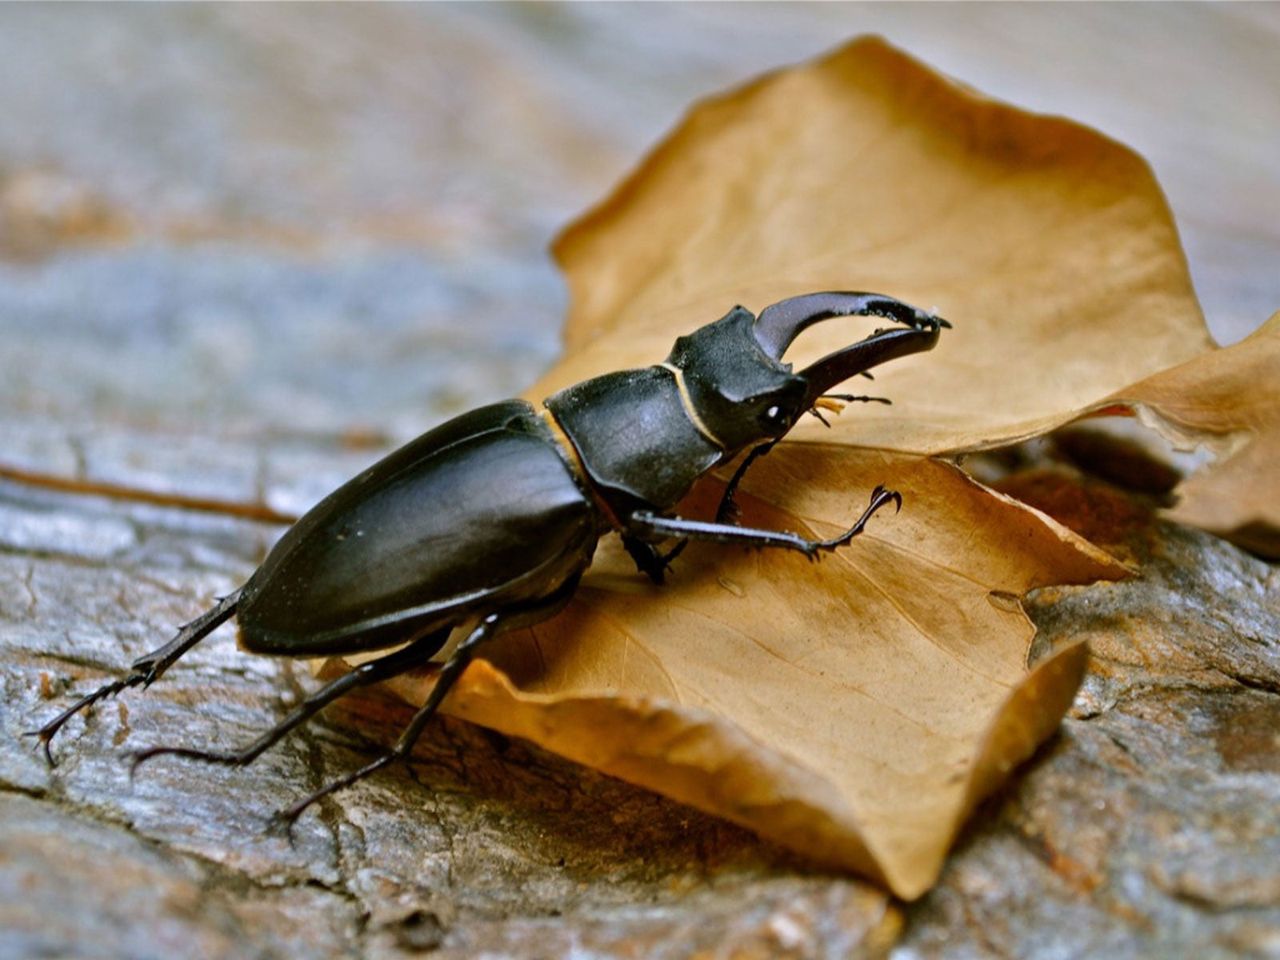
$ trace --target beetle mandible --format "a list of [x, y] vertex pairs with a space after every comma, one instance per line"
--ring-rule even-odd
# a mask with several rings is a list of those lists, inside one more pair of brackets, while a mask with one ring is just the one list
[[[891, 501], [901, 508], [900, 494], [877, 487], [861, 517], [841, 535], [824, 540], [737, 525], [733, 494], [750, 464], [774, 446], [807, 411], [820, 417], [830, 388], [883, 362], [933, 348], [946, 321], [889, 297], [873, 293], [825, 292], [792, 297], [767, 307], [757, 316], [741, 306], [677, 341], [664, 363], [598, 376], [552, 394], [539, 411], [523, 400], [502, 401], [455, 417], [393, 452], [321, 501], [284, 534], [249, 580], [179, 630], [170, 642], [132, 662], [130, 674], [89, 693], [35, 732], [52, 764], [51, 738], [77, 712], [126, 688], [151, 685], [191, 648], [234, 614], [241, 647], [253, 653], [298, 657], [355, 654], [404, 645], [347, 673], [320, 688], [253, 743], [233, 753], [160, 746], [134, 754], [134, 764], [163, 753], [234, 766], [248, 763], [337, 697], [422, 665], [443, 648], [453, 628], [478, 617], [478, 623], [447, 659], [429, 696], [391, 750], [297, 802], [279, 815], [288, 823], [319, 799], [406, 755], [479, 647], [499, 632], [549, 619], [568, 603], [602, 535], [615, 530], [640, 571], [661, 584], [668, 565], [689, 540], [797, 550], [811, 559], [851, 542], [875, 512]], [[804, 329], [826, 318], [852, 315], [875, 316], [897, 322], [794, 373], [782, 355]], [[714, 521], [689, 520], [670, 513], [698, 478], [746, 450], [750, 450], [729, 481]], [[885, 400], [838, 394], [836, 400]]]

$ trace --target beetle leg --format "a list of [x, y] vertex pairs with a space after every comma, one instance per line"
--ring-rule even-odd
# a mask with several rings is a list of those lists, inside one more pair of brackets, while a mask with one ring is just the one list
[[858, 519], [848, 530], [836, 537], [824, 540], [810, 541], [815, 551], [809, 554], [811, 559], [815, 558], [817, 550], [833, 551], [841, 546], [847, 545], [851, 540], [862, 532], [866, 524], [875, 513], [890, 502], [895, 502], [895, 512], [900, 512], [903, 498], [899, 492], [888, 490], [879, 484], [873, 491], [868, 505]]
[[684, 549], [688, 540], [681, 540], [668, 551], [663, 553], [653, 544], [624, 533], [622, 537], [622, 544], [637, 566], [638, 570], [647, 575], [656, 585], [663, 585], [665, 578], [665, 572]]
[[551, 595], [529, 606], [500, 611], [485, 616], [469, 635], [457, 646], [442, 668], [431, 692], [393, 747], [373, 761], [314, 792], [276, 815], [276, 822], [288, 827], [307, 809], [319, 800], [362, 779], [397, 760], [408, 756], [427, 724], [473, 658], [478, 647], [501, 631], [529, 626], [553, 616], [566, 606], [578, 586], [580, 572], [569, 579]]
[[[652, 543], [627, 533], [622, 533], [622, 544], [636, 563], [639, 570], [649, 576], [655, 584], [663, 585], [665, 571], [670, 564], [687, 546], [688, 538], [683, 538], [666, 554], [661, 554]], [[716, 512], [714, 523], [736, 527], [739, 516], [739, 509], [734, 499], [738, 487], [747, 470], [754, 461], [771, 450], [777, 441], [757, 445], [744, 457], [727, 484]]]
[[677, 558], [686, 548], [689, 542], [687, 538], [679, 540], [668, 552], [659, 555], [659, 561], [662, 565], [663, 569], [669, 568], [673, 560]]
[[381, 658], [364, 663], [332, 681], [306, 698], [281, 721], [244, 748], [234, 752], [213, 752], [181, 747], [154, 747], [132, 754], [131, 775], [140, 764], [157, 756], [168, 755], [232, 766], [247, 765], [297, 727], [335, 700], [356, 689], [385, 680], [422, 665], [443, 647], [452, 628], [447, 627], [427, 634], [398, 650]]
[[901, 507], [901, 495], [878, 486], [873, 492], [870, 503], [859, 518], [848, 530], [836, 537], [820, 540], [810, 540], [790, 532], [741, 527], [719, 523], [692, 520], [679, 517], [662, 517], [647, 511], [637, 511], [629, 517], [630, 535], [653, 539], [677, 537], [728, 544], [737, 544], [760, 548], [771, 547], [791, 549], [801, 552], [811, 559], [816, 559], [821, 551], [832, 551], [846, 544], [863, 531], [867, 522], [875, 512], [891, 501]]
[[189, 650], [235, 613], [243, 587], [241, 587], [221, 599], [206, 612], [183, 626], [169, 643], [135, 660], [131, 665], [131, 673], [125, 677], [102, 686], [80, 699], [38, 730], [27, 731], [26, 735], [40, 739], [48, 764], [55, 765], [50, 746], [53, 738], [67, 721], [86, 708], [99, 701], [114, 696], [128, 688], [139, 686], [148, 687]]
[[755, 446], [741, 462], [727, 484], [715, 516], [715, 523], [736, 526], [740, 515], [739, 509], [734, 499], [737, 489], [745, 474], [754, 461], [768, 453], [775, 446], [777, 441], [773, 441]]

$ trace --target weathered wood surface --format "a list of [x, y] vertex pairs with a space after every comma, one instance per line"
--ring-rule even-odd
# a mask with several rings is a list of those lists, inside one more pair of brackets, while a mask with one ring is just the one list
[[[1276, 116], [1275, 8], [1000, 9], [982, 8], [268, 8], [4, 8], [0, 29], [0, 466], [298, 511], [398, 440], [457, 410], [522, 389], [554, 355], [562, 294], [541, 250], [553, 228], [600, 193], [691, 97], [871, 28], [996, 95], [1096, 122], [1145, 151], [1168, 186], [1216, 333], [1234, 340], [1280, 305]], [[1155, 522], [1144, 498], [1054, 475], [1014, 476], [1007, 483], [1145, 569], [1131, 583], [1042, 593], [1033, 603], [1042, 648], [1086, 634], [1096, 661], [1070, 720], [1022, 778], [983, 810], [933, 894], [907, 906], [854, 879], [825, 874], [735, 828], [467, 725], [445, 721], [413, 762], [333, 797], [299, 824], [293, 845], [262, 830], [269, 814], [389, 742], [407, 710], [374, 695], [350, 700], [243, 771], [156, 760], [130, 782], [122, 753], [161, 742], [230, 746], [248, 739], [314, 683], [303, 666], [238, 655], [225, 628], [147, 694], [112, 701], [67, 729], [51, 771], [21, 732], [124, 666], [252, 569], [280, 529], [270, 524], [0, 482], [0, 645], [6, 664], [0, 724], [0, 956], [568, 956], [1149, 956], [1280, 955], [1280, 583], [1274, 569], [1210, 537]]]

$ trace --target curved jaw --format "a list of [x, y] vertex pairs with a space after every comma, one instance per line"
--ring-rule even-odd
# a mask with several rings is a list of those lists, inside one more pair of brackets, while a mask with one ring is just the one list
[[859, 292], [821, 292], [787, 299], [765, 308], [754, 323], [755, 340], [767, 354], [779, 361], [796, 336], [815, 323], [833, 317], [857, 315], [877, 316], [900, 323], [903, 327], [880, 330], [858, 342], [828, 355], [797, 373], [808, 382], [807, 404], [810, 408], [822, 395], [838, 384], [887, 361], [932, 349], [936, 345], [942, 328], [952, 326], [948, 321], [881, 294]]
[[942, 323], [935, 322], [930, 326], [919, 328], [898, 328], [880, 331], [848, 347], [830, 354], [800, 371], [799, 375], [808, 382], [806, 401], [810, 408], [822, 396], [838, 384], [887, 361], [932, 349], [938, 341]]

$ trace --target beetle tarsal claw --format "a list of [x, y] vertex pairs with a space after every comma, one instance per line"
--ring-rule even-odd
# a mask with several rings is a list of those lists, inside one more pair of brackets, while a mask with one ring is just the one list
[[890, 501], [894, 501], [896, 506], [895, 513], [901, 510], [903, 499], [899, 492], [887, 490], [883, 485], [877, 485], [872, 495], [872, 505], [871, 509], [877, 509], [881, 506]]
[[284, 837], [288, 842], [291, 848], [295, 845], [294, 829], [297, 819], [297, 815], [289, 816], [287, 811], [276, 811], [267, 819], [265, 832], [271, 835]]
[[24, 731], [22, 735], [26, 737], [35, 737], [39, 738], [41, 748], [43, 752], [47, 765], [52, 768], [57, 766], [57, 762], [51, 751], [51, 744], [53, 736], [52, 732], [47, 732], [43, 729], [33, 730]]

